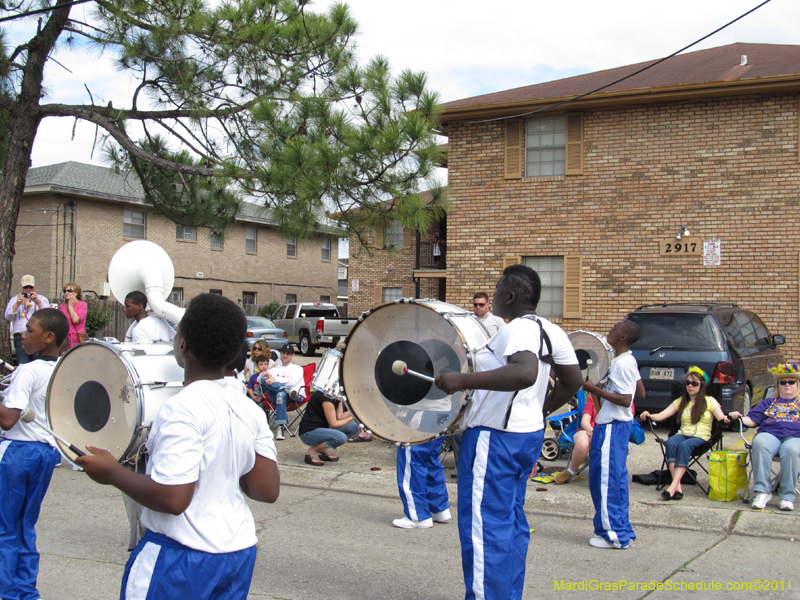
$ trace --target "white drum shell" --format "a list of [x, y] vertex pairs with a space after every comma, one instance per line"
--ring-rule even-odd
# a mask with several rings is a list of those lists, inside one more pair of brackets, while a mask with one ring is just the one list
[[344, 400], [339, 378], [339, 367], [342, 353], [334, 349], [327, 349], [323, 354], [322, 358], [317, 366], [310, 385], [312, 391], [321, 391], [328, 397], [338, 400]]
[[[164, 402], [183, 388], [183, 370], [176, 362], [170, 344], [109, 344], [97, 341], [90, 341], [71, 348], [56, 365], [48, 387], [46, 409], [48, 424], [53, 431], [81, 450], [87, 445], [107, 449], [120, 463], [134, 459], [147, 438], [150, 426]], [[101, 386], [107, 396], [109, 418], [98, 430], [95, 424], [87, 428], [78, 416], [86, 414], [79, 408], [78, 390], [85, 384], [91, 385], [96, 392]], [[63, 456], [71, 463], [75, 458], [69, 450], [57, 441]], [[106, 401], [102, 393], [93, 395], [93, 401], [104, 408]]]
[[567, 335], [575, 351], [584, 350], [592, 360], [592, 364], [587, 369], [583, 369], [584, 376], [586, 376], [592, 381], [596, 383], [606, 375], [611, 363], [615, 356], [615, 351], [607, 342], [605, 336], [594, 332], [583, 330], [578, 330]]
[[[427, 396], [415, 404], [400, 406], [387, 399], [381, 392], [375, 379], [374, 368], [378, 356], [390, 344], [397, 341], [407, 341], [423, 345], [435, 343], [452, 351], [445, 366], [433, 356], [434, 377], [448, 371], [467, 372], [474, 370], [473, 356], [475, 352], [487, 343], [490, 336], [473, 313], [454, 305], [436, 300], [401, 299], [396, 302], [379, 306], [365, 314], [351, 331], [344, 346], [340, 363], [340, 379], [349, 409], [359, 423], [379, 438], [404, 445], [418, 444], [456, 431], [465, 405], [471, 396], [471, 391], [446, 395], [433, 385]], [[457, 360], [458, 366], [454, 368], [452, 360]]]

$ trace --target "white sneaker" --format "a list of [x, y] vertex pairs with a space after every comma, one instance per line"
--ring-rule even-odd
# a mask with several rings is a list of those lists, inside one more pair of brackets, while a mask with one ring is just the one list
[[420, 521], [415, 521], [405, 517], [402, 518], [393, 520], [393, 525], [396, 527], [405, 529], [422, 528], [430, 528], [433, 526], [433, 522], [432, 518], [425, 519]]
[[603, 549], [628, 549], [630, 544], [626, 544], [618, 548], [600, 536], [596, 536], [591, 538], [589, 542], [590, 546]]
[[449, 521], [452, 517], [448, 508], [442, 511], [432, 514], [432, 521], [439, 523], [444, 523]]
[[751, 503], [751, 508], [760, 510], [765, 508], [768, 503], [772, 498], [772, 493], [757, 493]]
[[793, 511], [794, 509], [794, 504], [792, 501], [786, 500], [781, 500], [780, 502], [779, 509], [783, 511]]
[[276, 430], [275, 439], [278, 440], [283, 440], [285, 439], [283, 431], [283, 428], [279, 425]]

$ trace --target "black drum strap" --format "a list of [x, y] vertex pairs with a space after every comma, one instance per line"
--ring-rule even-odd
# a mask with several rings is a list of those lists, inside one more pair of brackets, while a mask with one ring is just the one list
[[[541, 322], [535, 315], [525, 315], [521, 318], [525, 318], [535, 322], [539, 325], [540, 331], [540, 348], [536, 358], [541, 362], [554, 367], [554, 359], [552, 355], [552, 345], [549, 336], [545, 331]], [[504, 422], [503, 429], [507, 429], [514, 401], [520, 390], [517, 390], [512, 397], [507, 409]], [[547, 346], [548, 355], [543, 355], [543, 344]]]

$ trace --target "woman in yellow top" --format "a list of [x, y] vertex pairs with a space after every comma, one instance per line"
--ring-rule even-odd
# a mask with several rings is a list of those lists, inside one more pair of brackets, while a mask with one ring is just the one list
[[686, 471], [693, 450], [711, 438], [713, 418], [729, 423], [729, 418], [724, 415], [718, 402], [715, 398], [706, 395], [708, 381], [708, 377], [703, 370], [696, 366], [690, 366], [684, 380], [684, 390], [682, 395], [661, 412], [653, 415], [646, 411], [641, 413], [641, 418], [660, 422], [680, 413], [681, 429], [665, 442], [665, 454], [672, 480], [670, 486], [660, 494], [664, 500], [679, 500], [683, 498], [681, 479]]

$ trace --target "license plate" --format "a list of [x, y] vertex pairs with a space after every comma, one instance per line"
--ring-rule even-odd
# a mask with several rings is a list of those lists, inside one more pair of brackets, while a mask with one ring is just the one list
[[674, 380], [674, 368], [650, 368], [650, 379], [657, 380]]
[[263, 337], [266, 339], [273, 339], [275, 338], [274, 334], [265, 334]]

